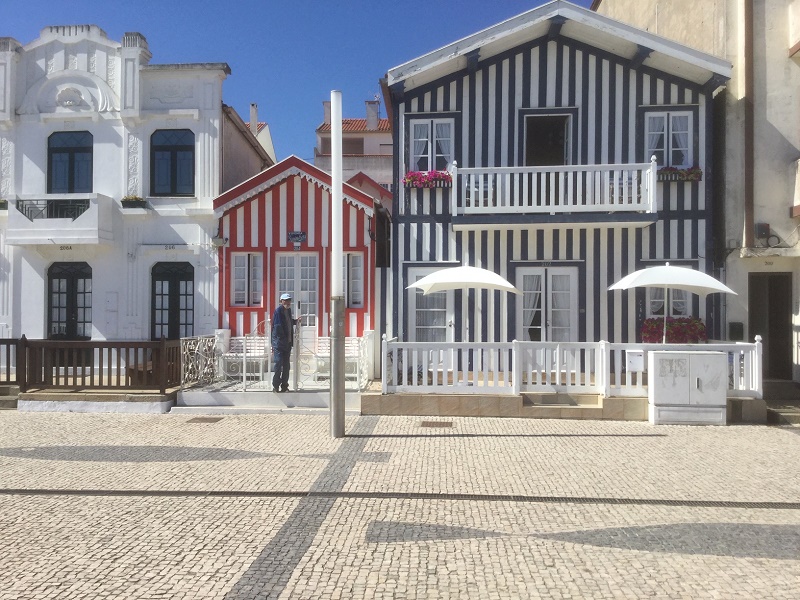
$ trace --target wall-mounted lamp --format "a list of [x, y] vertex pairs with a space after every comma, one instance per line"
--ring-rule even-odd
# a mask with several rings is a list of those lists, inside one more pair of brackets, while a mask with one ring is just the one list
[[211, 242], [214, 247], [221, 247], [226, 245], [228, 241], [228, 238], [225, 238], [221, 236], [216, 236], [212, 238], [211, 237]]

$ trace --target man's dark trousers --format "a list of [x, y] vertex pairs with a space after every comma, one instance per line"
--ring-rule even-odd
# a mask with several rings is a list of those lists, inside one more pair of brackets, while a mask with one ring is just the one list
[[274, 349], [273, 354], [273, 389], [284, 391], [288, 389], [288, 385], [290, 366], [291, 349], [284, 350]]

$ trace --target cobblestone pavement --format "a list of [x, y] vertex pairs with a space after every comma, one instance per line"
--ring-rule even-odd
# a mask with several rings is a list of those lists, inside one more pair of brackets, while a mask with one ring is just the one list
[[346, 439], [330, 439], [328, 417], [284, 415], [227, 416], [215, 421], [184, 415], [109, 415], [1, 412], [0, 417], [0, 600], [45, 599], [464, 598], [800, 598], [800, 429], [756, 426], [714, 427], [651, 426], [645, 423], [472, 418], [448, 419], [453, 427], [423, 427], [420, 417], [348, 417]]

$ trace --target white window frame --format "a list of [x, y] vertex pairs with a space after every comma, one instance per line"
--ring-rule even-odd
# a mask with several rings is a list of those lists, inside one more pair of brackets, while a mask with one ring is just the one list
[[[408, 148], [409, 166], [409, 171], [425, 171], [446, 170], [453, 161], [455, 147], [455, 118], [411, 118], [409, 122], [409, 144]], [[449, 155], [436, 153], [437, 144], [436, 129], [437, 124], [448, 124], [450, 131], [449, 141], [450, 149]], [[415, 138], [415, 125], [427, 125], [426, 147], [424, 152], [414, 152], [415, 139], [421, 141], [422, 137]], [[444, 159], [445, 164], [437, 166], [436, 160], [440, 156]], [[424, 159], [427, 163], [427, 168], [420, 167], [418, 163]]]
[[346, 308], [363, 308], [365, 304], [365, 283], [364, 252], [350, 252], [344, 254], [343, 269], [343, 278]]
[[[435, 326], [444, 332], [444, 343], [452, 343], [454, 339], [454, 290], [448, 290], [427, 295], [429, 299], [433, 296], [440, 298], [443, 294], [445, 298], [444, 307], [444, 315], [445, 323]], [[407, 315], [408, 321], [407, 325], [408, 329], [406, 337], [411, 342], [417, 342], [417, 318], [417, 306], [419, 302], [430, 303], [422, 299], [423, 291], [417, 288], [412, 288], [408, 290], [408, 308]], [[421, 267], [409, 267], [408, 272], [408, 283], [415, 282], [427, 275], [437, 271], [440, 267]]]
[[[688, 168], [694, 166], [694, 152], [695, 140], [694, 113], [690, 110], [669, 110], [665, 111], [645, 111], [645, 137], [644, 144], [646, 149], [645, 160], [648, 161], [654, 155], [661, 158], [657, 161], [660, 167]], [[687, 117], [688, 122], [687, 141], [687, 148], [676, 147], [676, 141], [673, 135], [675, 131], [677, 118]], [[651, 122], [652, 118], [661, 118], [663, 123], [662, 139], [664, 148], [655, 147], [651, 142]], [[685, 149], [685, 161], [681, 163], [673, 162], [673, 152]]]
[[231, 305], [245, 307], [263, 307], [263, 253], [254, 253], [238, 252], [231, 254]]
[[[667, 301], [668, 316], [673, 318], [688, 317], [693, 317], [693, 304], [691, 294], [687, 291], [672, 289], [668, 289]], [[656, 304], [663, 305], [663, 288], [647, 288], [647, 318], [664, 318], [663, 306], [661, 310], [654, 308]]]

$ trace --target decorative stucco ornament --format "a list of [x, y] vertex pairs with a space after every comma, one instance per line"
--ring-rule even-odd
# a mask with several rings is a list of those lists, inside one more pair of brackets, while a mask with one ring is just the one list
[[107, 83], [92, 73], [81, 71], [64, 70], [46, 75], [34, 83], [28, 90], [16, 114], [31, 115], [66, 111], [109, 112], [119, 110], [119, 99], [117, 95]]

